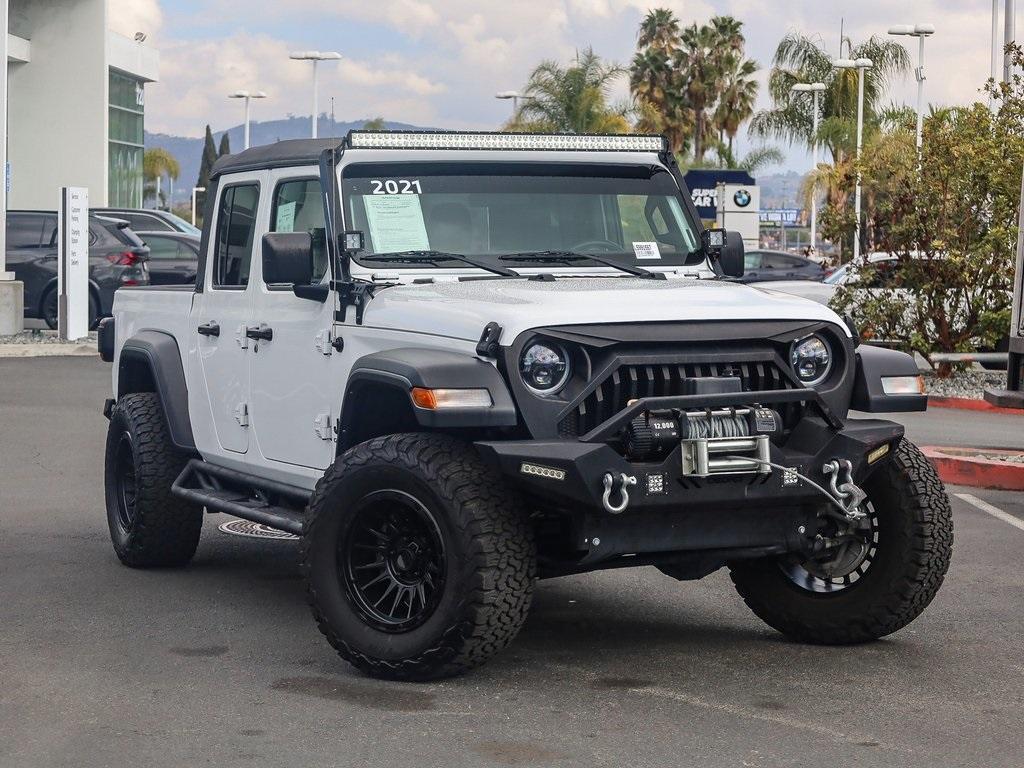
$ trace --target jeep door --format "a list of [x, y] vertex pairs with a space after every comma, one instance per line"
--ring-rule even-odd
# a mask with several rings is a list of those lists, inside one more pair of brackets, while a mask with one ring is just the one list
[[[201, 291], [196, 294], [192, 315], [195, 337], [193, 342], [201, 368], [201, 388], [205, 393], [218, 442], [224, 451], [243, 454], [249, 449], [250, 389], [249, 350], [254, 340], [247, 336], [252, 310], [252, 285], [253, 263], [258, 257], [259, 239], [256, 234], [263, 229], [258, 218], [260, 197], [265, 184], [265, 172], [232, 175], [222, 179], [213, 211], [205, 272]], [[202, 438], [197, 433], [197, 446], [203, 451]], [[203, 418], [193, 413], [193, 424]]]
[[[337, 414], [331, 413], [331, 403], [338, 400], [343, 382], [340, 376], [332, 376], [338, 356], [330, 345], [330, 330], [333, 324], [334, 301], [319, 301], [296, 297], [292, 282], [272, 282], [281, 276], [272, 265], [261, 260], [254, 272], [252, 325], [268, 332], [271, 337], [254, 344], [250, 358], [252, 419], [253, 428], [260, 452], [267, 460], [318, 469], [327, 468], [334, 456], [334, 420]], [[324, 213], [320, 182], [315, 173], [291, 168], [269, 171], [269, 225], [264, 232], [310, 232], [314, 243], [311, 284], [326, 283], [330, 278], [324, 244]]]

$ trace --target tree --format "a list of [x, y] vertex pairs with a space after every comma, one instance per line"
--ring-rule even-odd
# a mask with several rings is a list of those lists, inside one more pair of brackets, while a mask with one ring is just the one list
[[630, 87], [638, 117], [636, 128], [638, 132], [665, 135], [674, 154], [688, 151], [693, 129], [693, 112], [683, 100], [679, 74], [675, 66], [675, 58], [681, 44], [679, 23], [671, 10], [660, 8], [649, 11], [642, 22], [638, 37], [638, 50], [634, 57], [629, 71]]
[[362, 127], [363, 130], [374, 131], [380, 131], [386, 129], [385, 121], [383, 117], [377, 117], [365, 122]]
[[[750, 124], [750, 134], [763, 138], [776, 138], [811, 146], [813, 142], [813, 100], [805, 94], [792, 93], [792, 85], [799, 83], [823, 82], [827, 89], [820, 94], [821, 123], [817, 139], [829, 152], [834, 162], [838, 162], [852, 150], [857, 110], [858, 72], [852, 69], [836, 69], [833, 65], [833, 57], [810, 38], [797, 33], [791, 33], [783, 38], [777, 47], [768, 81], [768, 91], [773, 103], [772, 108], [755, 113]], [[898, 42], [872, 37], [854, 47], [847, 39], [850, 59], [865, 57], [872, 60], [873, 66], [865, 71], [864, 106], [865, 124], [870, 130], [876, 126], [882, 98], [892, 77], [906, 73], [910, 67], [909, 54]]]
[[604, 63], [590, 48], [578, 55], [575, 65], [564, 67], [553, 61], [544, 61], [533, 71], [523, 92], [520, 107], [505, 128], [509, 130], [578, 133], [626, 133], [629, 129], [628, 106], [613, 106], [608, 104], [608, 92], [615, 79], [625, 71], [616, 65]]
[[680, 153], [691, 147], [695, 164], [700, 165], [708, 148], [728, 138], [730, 146], [740, 126], [752, 114], [758, 86], [752, 76], [757, 70], [757, 64], [743, 56], [745, 42], [741, 22], [731, 16], [715, 16], [706, 24], [681, 28], [674, 14], [666, 9], [654, 9], [645, 16], [638, 35], [638, 48], [630, 68], [630, 86], [639, 118], [637, 130], [665, 133], [674, 152]]
[[157, 203], [159, 207], [165, 204], [167, 196], [162, 190], [158, 190], [157, 180], [165, 176], [172, 180], [176, 180], [180, 173], [179, 163], [173, 155], [164, 149], [160, 148], [152, 148], [144, 152], [143, 159], [144, 196], [152, 195], [157, 198]]
[[226, 156], [231, 154], [229, 134], [226, 130], [222, 135], [219, 143], [219, 147], [217, 153], [218, 158]]
[[[204, 144], [196, 186], [205, 189], [209, 187], [212, 168], [217, 159], [217, 152], [210, 126], [208, 124], [206, 127]], [[196, 196], [196, 203], [197, 209], [202, 210], [205, 208], [205, 192], [199, 192]]]
[[[1018, 74], [1008, 83], [988, 86], [996, 111], [995, 115], [982, 103], [932, 112], [924, 122], [924, 142], [919, 166], [913, 132], [904, 127], [876, 135], [863, 152], [860, 167], [871, 203], [867, 208], [870, 247], [895, 255], [897, 265], [856, 264], [855, 279], [845, 285], [835, 299], [839, 310], [850, 309], [861, 324], [861, 331], [898, 341], [904, 349], [916, 351], [927, 358], [934, 352], [964, 352], [992, 346], [1007, 333], [1024, 151], [1024, 81]], [[1024, 66], [1024, 55], [1018, 45], [1009, 48], [1015, 67]], [[939, 375], [949, 374], [950, 365], [939, 365]]]

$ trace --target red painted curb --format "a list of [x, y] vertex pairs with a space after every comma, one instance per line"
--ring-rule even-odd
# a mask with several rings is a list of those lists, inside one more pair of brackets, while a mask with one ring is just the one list
[[977, 450], [983, 450], [988, 453], [1019, 455], [1022, 451], [995, 449], [975, 449], [944, 447], [923, 447], [922, 450], [936, 468], [941, 479], [946, 483], [999, 490], [1024, 491], [1024, 464], [1015, 464], [968, 455]]
[[1024, 416], [1024, 410], [997, 406], [991, 404], [984, 400], [967, 398], [947, 397], [929, 395], [928, 404], [933, 407], [997, 413], [1007, 415]]

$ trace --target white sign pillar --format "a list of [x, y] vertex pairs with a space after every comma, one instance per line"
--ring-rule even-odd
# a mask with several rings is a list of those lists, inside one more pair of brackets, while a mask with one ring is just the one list
[[74, 340], [87, 337], [89, 330], [89, 283], [88, 279], [89, 215], [88, 188], [64, 186], [61, 190], [58, 220], [58, 335], [61, 340]]
[[0, 72], [0, 335], [8, 335], [20, 332], [23, 328], [23, 284], [15, 279], [15, 274], [6, 270], [6, 216], [8, 187], [10, 180], [7, 158], [7, 122], [8, 86], [7, 72], [8, 12], [8, 0], [0, 0], [0, 59], [3, 63], [3, 68]]

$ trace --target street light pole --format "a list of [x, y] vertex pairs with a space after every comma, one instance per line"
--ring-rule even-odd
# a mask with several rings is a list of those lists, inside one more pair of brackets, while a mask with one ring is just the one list
[[892, 35], [905, 35], [919, 38], [919, 51], [918, 66], [915, 70], [915, 77], [918, 85], [917, 92], [916, 148], [919, 156], [922, 148], [923, 124], [923, 113], [924, 105], [923, 98], [924, 82], [926, 78], [924, 70], [924, 58], [925, 38], [935, 33], [935, 27], [930, 24], [918, 24], [914, 25], [898, 25], [889, 28], [888, 32]]
[[318, 134], [317, 128], [318, 114], [318, 70], [317, 65], [319, 61], [330, 60], [337, 60], [342, 58], [340, 53], [332, 51], [325, 52], [315, 51], [298, 51], [289, 54], [289, 58], [295, 60], [307, 60], [312, 61], [313, 69], [313, 87], [312, 106], [313, 112], [311, 122], [311, 137], [315, 139]]
[[[811, 84], [800, 83], [792, 86], [792, 91], [800, 93], [811, 91], [813, 98], [812, 134], [811, 138], [812, 156], [812, 172], [817, 171], [818, 159], [818, 144], [817, 137], [819, 126], [819, 94], [826, 89], [826, 85], [821, 82], [809, 83]], [[817, 231], [817, 205], [816, 184], [812, 184], [811, 196], [810, 235], [810, 247], [812, 253], [816, 253]]]
[[856, 142], [856, 158], [857, 166], [855, 196], [855, 207], [854, 262], [860, 257], [862, 185], [862, 175], [860, 167], [860, 162], [863, 140], [864, 83], [865, 70], [873, 66], [872, 60], [865, 58], [853, 59], [839, 59], [834, 62], [835, 67], [841, 69], [856, 69], [858, 73], [858, 96]]
[[244, 130], [243, 149], [248, 149], [250, 146], [250, 100], [266, 98], [266, 94], [261, 91], [251, 91], [240, 90], [228, 95], [229, 98], [244, 99]]
[[197, 193], [206, 191], [206, 187], [193, 187], [191, 197], [191, 222], [194, 227], [196, 223], [196, 201]]

